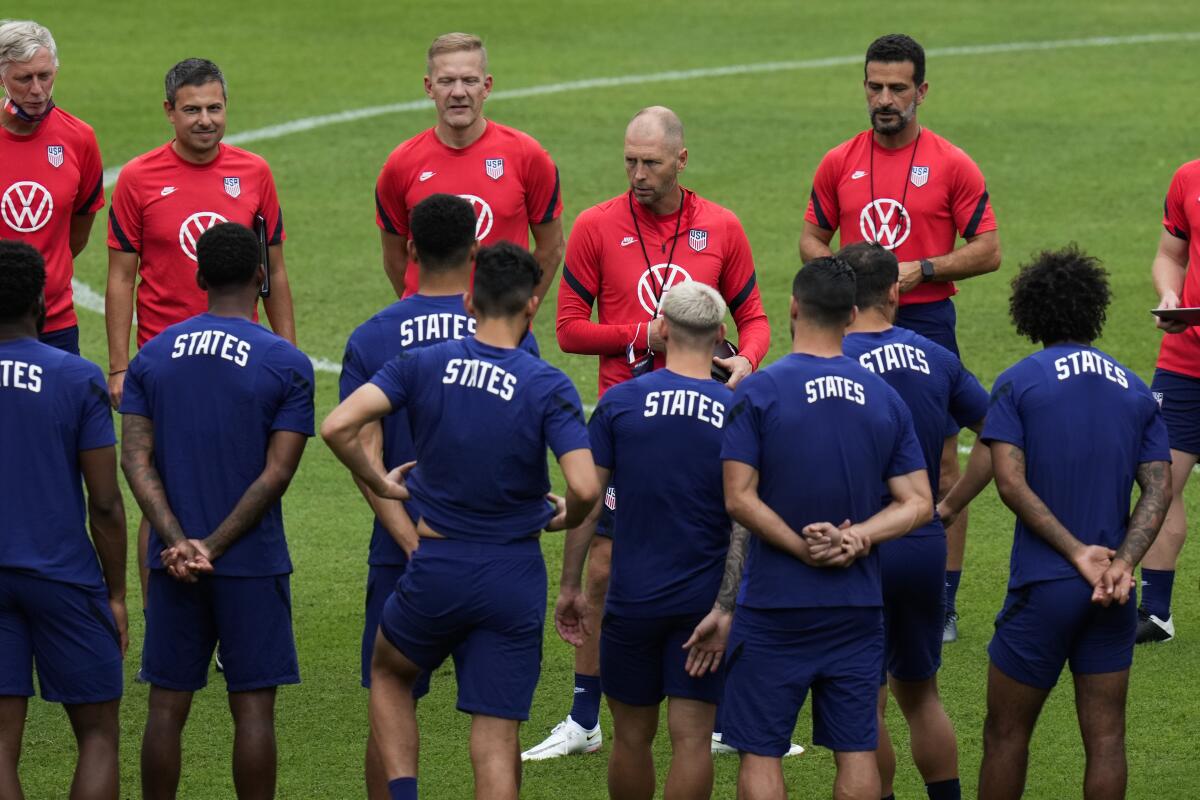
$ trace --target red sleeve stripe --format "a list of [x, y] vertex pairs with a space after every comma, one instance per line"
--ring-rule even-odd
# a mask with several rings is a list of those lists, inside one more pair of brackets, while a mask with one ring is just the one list
[[594, 306], [595, 298], [571, 272], [567, 264], [564, 263], [563, 270], [563, 279], [589, 307]]
[[378, 190], [375, 191], [375, 198], [377, 211], [386, 231], [392, 234], [399, 235], [395, 226], [388, 216], [383, 207], [379, 197]]
[[814, 213], [816, 217], [818, 226], [826, 230], [833, 231], [834, 227], [829, 222], [824, 213], [814, 187], [810, 194]]
[[964, 239], [968, 239], [976, 235], [976, 231], [986, 210], [989, 199], [989, 193], [985, 189], [967, 226], [962, 234]]
[[92, 192], [83, 203], [78, 206], [78, 210], [74, 213], [78, 215], [89, 213], [87, 209], [92, 205], [103, 189], [103, 175], [97, 181], [96, 185]]
[[116, 216], [114, 207], [110, 206], [109, 218], [112, 231], [120, 245], [123, 252], [137, 253], [136, 249], [129, 241], [120, 226]]
[[756, 285], [756, 274], [752, 273], [748, 281], [735, 297], [728, 301], [728, 305], [730, 313], [734, 313], [750, 296]]
[[560, 178], [558, 169], [556, 165], [555, 170], [555, 183], [551, 197], [545, 213], [538, 223], [541, 224], [551, 222], [554, 218], [554, 213], [559, 200], [560, 184]]

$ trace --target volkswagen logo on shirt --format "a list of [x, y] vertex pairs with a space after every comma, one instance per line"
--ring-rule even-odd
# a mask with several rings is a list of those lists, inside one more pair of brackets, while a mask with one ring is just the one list
[[179, 243], [185, 255], [194, 262], [197, 261], [196, 250], [196, 245], [202, 234], [214, 226], [229, 221], [218, 212], [202, 211], [194, 213], [185, 219], [180, 227], [179, 236]]
[[494, 219], [492, 210], [489, 204], [478, 196], [467, 194], [461, 194], [460, 197], [470, 202], [476, 215], [476, 238], [478, 242], [484, 240], [492, 229]]
[[20, 233], [30, 233], [38, 231], [48, 223], [53, 214], [53, 200], [49, 191], [39, 183], [32, 181], [19, 181], [9, 186], [0, 198], [0, 211], [6, 224], [13, 230]]
[[692, 280], [690, 274], [682, 267], [675, 264], [661, 263], [653, 266], [640, 276], [637, 287], [638, 299], [644, 310], [652, 317], [657, 317], [661, 304], [662, 296], [672, 287]]
[[891, 251], [900, 246], [908, 237], [911, 231], [911, 218], [900, 202], [889, 198], [879, 198], [864, 206], [860, 214], [860, 233], [866, 241], [877, 243]]

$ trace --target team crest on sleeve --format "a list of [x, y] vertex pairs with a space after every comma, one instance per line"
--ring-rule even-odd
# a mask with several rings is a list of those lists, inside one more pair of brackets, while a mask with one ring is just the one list
[[485, 169], [486, 173], [491, 179], [496, 180], [500, 179], [504, 173], [504, 158], [489, 158], [485, 160]]
[[1157, 403], [1157, 405], [1161, 408], [1163, 404], [1164, 398], [1164, 392], [1152, 392], [1153, 397]]
[[47, 160], [53, 167], [58, 168], [64, 163], [64, 147], [61, 145], [51, 145], [47, 147]]
[[928, 182], [930, 171], [929, 166], [912, 166], [911, 171], [910, 178], [912, 185], [918, 188], [922, 187]]
[[689, 229], [689, 245], [694, 251], [699, 252], [705, 250], [707, 246], [707, 230], [695, 229]]
[[241, 195], [240, 177], [224, 177], [224, 189], [227, 194], [235, 199]]
[[611, 512], [615, 512], [616, 506], [616, 493], [614, 487], [610, 486], [606, 491], [604, 500], [606, 508]]

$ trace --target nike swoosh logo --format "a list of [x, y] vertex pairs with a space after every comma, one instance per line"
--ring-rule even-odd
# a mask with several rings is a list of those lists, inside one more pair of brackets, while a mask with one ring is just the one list
[[638, 240], [634, 237], [625, 237], [620, 244], [621, 247], [626, 247], [636, 242]]
[[851, 176], [851, 180], [857, 180], [867, 175], [867, 172], [859, 170], [854, 172]]
[[419, 182], [424, 182], [435, 176], [437, 172], [427, 171], [420, 174], [419, 179], [418, 177]]
[[171, 194], [176, 191], [176, 187], [172, 186], [166, 186], [161, 191], [161, 196], [167, 196]]

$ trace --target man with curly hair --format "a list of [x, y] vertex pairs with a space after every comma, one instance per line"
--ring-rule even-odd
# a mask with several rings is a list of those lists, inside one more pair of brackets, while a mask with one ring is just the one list
[[[1029, 743], [1040, 710], [1068, 661], [1073, 674], [1080, 728], [1086, 753], [1084, 797], [1123, 797], [1127, 774], [1124, 746], [1125, 704], [1137, 622], [1133, 570], [1157, 536], [1171, 496], [1170, 458], [1162, 415], [1147, 386], [1130, 370], [1091, 344], [1101, 333], [1110, 297], [1107, 275], [1097, 260], [1073, 247], [1041, 254], [1014, 279], [1009, 311], [1018, 332], [1044, 347], [1003, 372], [996, 381], [981, 439], [990, 444], [998, 493], [1017, 516], [1008, 593], [991, 641], [980, 799], [1018, 798], [1024, 789]], [[1130, 516], [1129, 497], [1135, 480], [1142, 492]]]

